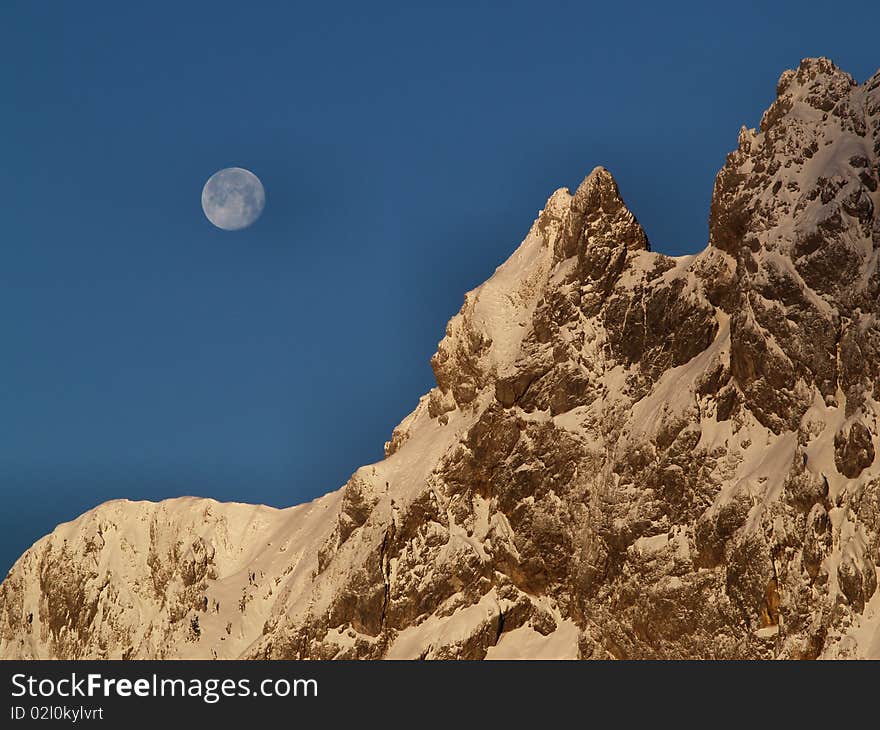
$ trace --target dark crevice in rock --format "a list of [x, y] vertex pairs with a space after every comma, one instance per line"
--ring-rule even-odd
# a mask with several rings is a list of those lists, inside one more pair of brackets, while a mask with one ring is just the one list
[[493, 646], [497, 644], [500, 638], [504, 631], [505, 621], [505, 614], [503, 610], [499, 612], [495, 638], [494, 637]]
[[380, 550], [379, 563], [380, 572], [384, 583], [383, 602], [381, 610], [379, 625], [379, 630], [384, 629], [390, 597], [390, 574], [387, 553], [389, 542], [393, 539], [395, 530], [393, 523], [385, 532]]

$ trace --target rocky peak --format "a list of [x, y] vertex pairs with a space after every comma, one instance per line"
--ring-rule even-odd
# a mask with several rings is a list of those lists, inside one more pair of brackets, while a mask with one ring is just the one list
[[[762, 118], [760, 130], [741, 129], [738, 149], [731, 153], [716, 180], [710, 216], [710, 244], [737, 257], [752, 273], [761, 262], [753, 261], [758, 250], [776, 251], [795, 262], [799, 273], [820, 294], [849, 287], [862, 272], [866, 241], [872, 249], [874, 199], [878, 184], [876, 107], [880, 102], [870, 81], [861, 87], [826, 59], [805, 59], [796, 71], [786, 71], [780, 79], [777, 98]], [[824, 262], [835, 260], [838, 266], [821, 271]]]
[[528, 360], [535, 341], [544, 339], [549, 325], [546, 316], [548, 307], [558, 308], [553, 316], [559, 326], [562, 306], [569, 317], [575, 317], [575, 310], [562, 302], [575, 295], [575, 289], [583, 286], [587, 297], [600, 302], [607, 298], [634, 253], [649, 251], [648, 239], [639, 223], [623, 201], [617, 183], [605, 167], [595, 167], [572, 195], [567, 189], [556, 190], [539, 214], [526, 238], [517, 250], [485, 284], [466, 295], [463, 307], [451, 321], [432, 361], [438, 387], [431, 397], [432, 412], [441, 415], [454, 407], [474, 403], [481, 391], [494, 389], [497, 380], [516, 379], [514, 392], [524, 388], [532, 375], [522, 375], [519, 365], [525, 352]]
[[763, 116], [761, 124], [761, 131], [767, 131], [780, 116], [793, 108], [795, 103], [803, 103], [813, 109], [829, 113], [858, 84], [849, 74], [839, 69], [829, 58], [804, 58], [796, 70], [787, 70], [781, 75], [777, 85], [777, 99]]
[[737, 274], [725, 282], [731, 289], [723, 305], [731, 317], [731, 369], [741, 401], [773, 430], [796, 429], [809, 404], [808, 392], [815, 386], [827, 405], [844, 402], [848, 416], [856, 418], [873, 381], [875, 352], [851, 349], [847, 333], [855, 326], [864, 333], [877, 314], [880, 237], [875, 209], [880, 204], [878, 158], [878, 89], [872, 80], [861, 86], [827, 59], [805, 59], [795, 71], [786, 71], [780, 79], [777, 98], [762, 118], [760, 130], [742, 129], [738, 146], [717, 176], [710, 214], [710, 245], [732, 256]]
[[606, 168], [600, 166], [593, 169], [580, 185], [571, 199], [566, 222], [565, 233], [556, 243], [554, 258], [557, 262], [575, 255], [582, 261], [591, 258], [596, 250], [614, 248], [622, 245], [629, 250], [650, 250], [646, 234], [632, 213], [623, 202], [617, 183]]

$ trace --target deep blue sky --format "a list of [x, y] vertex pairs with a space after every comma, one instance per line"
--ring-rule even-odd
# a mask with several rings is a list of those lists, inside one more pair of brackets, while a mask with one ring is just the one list
[[[778, 74], [808, 55], [828, 55], [862, 81], [880, 67], [880, 4], [751, 3], [467, 3], [434, 7], [384, 3], [214, 2], [3, 3], [0, 13], [0, 195], [4, 222], [0, 248], [0, 500], [0, 575], [38, 536], [109, 497], [156, 498], [187, 494], [288, 506], [338, 487], [358, 465], [380, 459], [383, 441], [433, 382], [428, 361], [465, 292], [485, 279], [519, 242], [548, 195], [559, 186], [575, 186], [595, 164], [609, 166], [656, 248], [675, 255], [703, 248], [712, 182], [742, 123], [753, 126], [772, 99]], [[252, 229], [230, 234], [211, 227], [200, 210], [200, 189], [210, 173], [232, 164], [254, 170], [267, 187], [267, 211]]]

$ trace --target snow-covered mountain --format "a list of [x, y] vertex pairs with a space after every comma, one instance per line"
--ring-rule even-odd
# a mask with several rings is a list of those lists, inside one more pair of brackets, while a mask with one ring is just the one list
[[308, 504], [282, 510], [188, 498], [155, 503], [118, 501], [102, 505], [44, 537], [21, 557], [0, 587], [0, 657], [490, 658], [880, 657], [880, 464], [877, 459], [880, 406], [880, 72], [862, 85], [821, 57], [784, 73], [758, 130], [744, 129], [717, 178], [711, 207], [709, 246], [698, 255], [674, 258], [655, 253], [608, 170], [595, 168], [575, 192], [556, 190], [519, 247], [485, 284], [468, 293], [432, 360], [437, 384], [394, 431], [382, 462], [360, 468], [342, 489]]

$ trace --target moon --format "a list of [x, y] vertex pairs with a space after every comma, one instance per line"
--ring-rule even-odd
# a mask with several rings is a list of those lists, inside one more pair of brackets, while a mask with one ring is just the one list
[[220, 229], [231, 231], [243, 229], [251, 225], [260, 217], [265, 205], [265, 193], [263, 185], [257, 176], [246, 168], [232, 167], [220, 170], [212, 175], [204, 185], [201, 198], [203, 211], [210, 222]]

